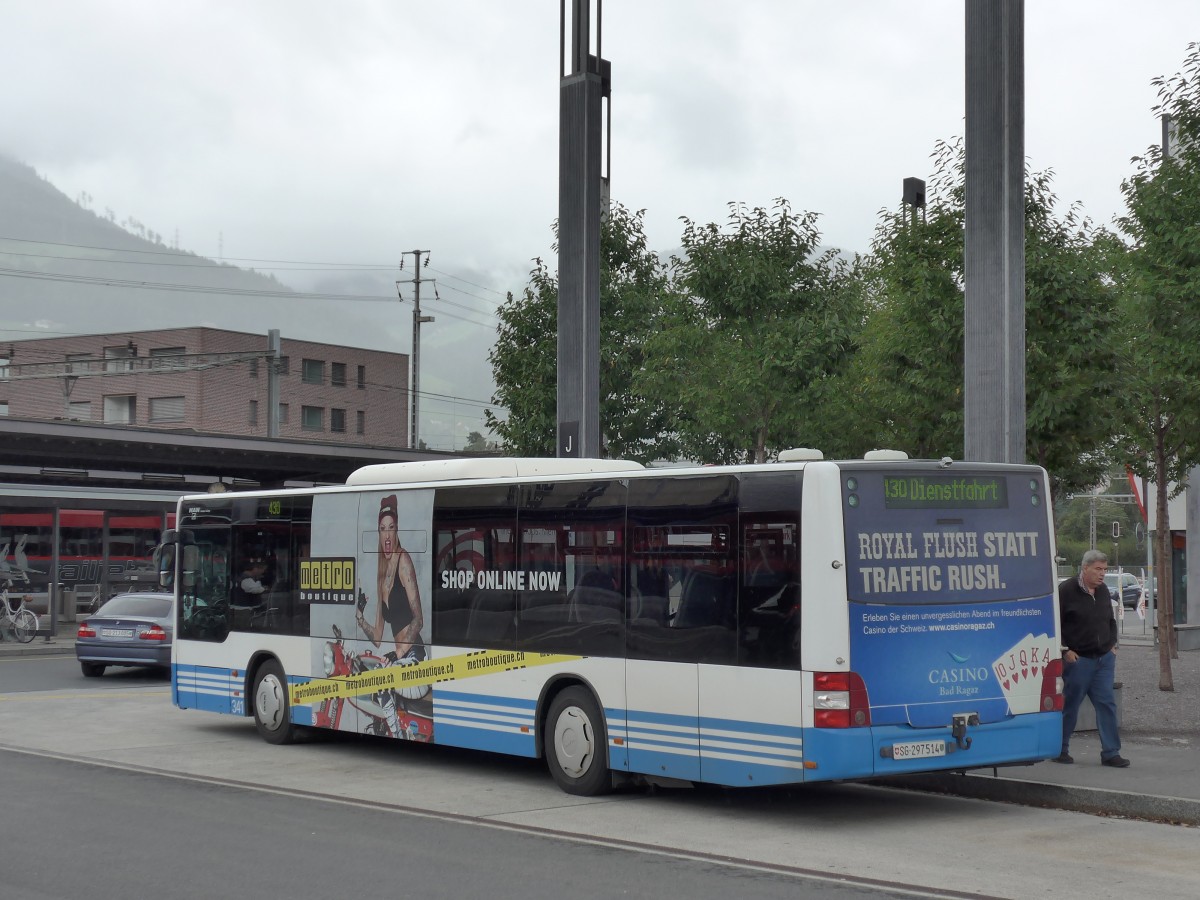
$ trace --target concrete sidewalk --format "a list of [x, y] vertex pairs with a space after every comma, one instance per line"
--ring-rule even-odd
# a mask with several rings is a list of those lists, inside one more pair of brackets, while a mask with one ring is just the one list
[[[1118, 678], [1121, 683], [1122, 755], [1131, 760], [1130, 768], [1117, 769], [1101, 766], [1099, 740], [1096, 731], [1077, 731], [1070, 744], [1075, 763], [1068, 766], [1047, 761], [1033, 765], [942, 774], [905, 776], [873, 782], [891, 787], [937, 792], [1034, 806], [1200, 826], [1200, 651], [1184, 651], [1171, 664], [1175, 691], [1160, 692], [1158, 649], [1149, 635], [1125, 633], [1118, 653]], [[47, 639], [40, 635], [28, 644], [0, 641], [0, 657], [74, 654], [74, 632]]]
[[1135, 616], [1127, 615], [1118, 655], [1117, 678], [1121, 686], [1121, 755], [1132, 761], [1129, 768], [1117, 769], [1100, 765], [1100, 742], [1096, 731], [1075, 731], [1069, 749], [1076, 763], [1068, 765], [1045, 761], [1036, 765], [887, 779], [886, 785], [1037, 806], [1200, 826], [1200, 651], [1183, 651], [1171, 664], [1174, 692], [1159, 691], [1159, 651], [1150, 633], [1135, 633], [1141, 626]]

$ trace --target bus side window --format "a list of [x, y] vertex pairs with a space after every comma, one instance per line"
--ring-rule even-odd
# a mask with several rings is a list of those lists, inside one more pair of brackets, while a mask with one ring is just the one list
[[738, 480], [729, 475], [631, 479], [628, 517], [631, 569], [627, 653], [632, 658], [732, 664], [738, 659], [736, 637]]
[[742, 481], [741, 549], [742, 577], [739, 593], [739, 660], [743, 665], [793, 669], [800, 667], [799, 649], [801, 621], [800, 542], [799, 519], [802, 473], [797, 472], [747, 474]]
[[522, 486], [520, 513], [521, 535], [518, 569], [526, 583], [522, 592], [517, 628], [518, 644], [522, 649], [600, 656], [620, 656], [625, 650], [625, 596], [618, 581], [625, 567], [624, 548], [626, 487], [617, 481], [584, 481]]
[[517, 522], [516, 509], [516, 489], [508, 485], [489, 485], [478, 487], [447, 487], [436, 490], [433, 513], [436, 557], [432, 596], [432, 641], [436, 643], [492, 649], [513, 649], [515, 641], [516, 592], [495, 581], [513, 569]]
[[467, 643], [472, 646], [500, 649], [510, 648], [513, 644], [515, 633], [515, 595], [514, 591], [498, 590], [479, 590], [473, 597], [469, 612], [467, 630]]

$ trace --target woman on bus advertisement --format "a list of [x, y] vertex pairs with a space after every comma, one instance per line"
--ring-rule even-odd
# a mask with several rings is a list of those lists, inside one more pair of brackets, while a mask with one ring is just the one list
[[[341, 631], [350, 623], [338, 621], [345, 610], [340, 601], [314, 606], [314, 633], [333, 633], [324, 643], [319, 670], [327, 678], [348, 680], [351, 684], [391, 666], [410, 666], [428, 658], [421, 631], [426, 616], [421, 604], [421, 572], [413, 558], [414, 552], [422, 561], [422, 569], [428, 566], [422, 532], [406, 532], [413, 553], [401, 545], [400, 510], [396, 493], [381, 497], [364, 496], [359, 512], [358, 528], [350, 532], [350, 540], [361, 539], [353, 564], [357, 572], [371, 572], [370, 557], [376, 556], [374, 593], [359, 582], [354, 616], [357, 627], [370, 643], [352, 640]], [[432, 705], [428, 683], [396, 687], [351, 689], [349, 693], [323, 699], [313, 711], [313, 722], [319, 727], [348, 730], [408, 740], [432, 741]], [[338, 554], [347, 552], [344, 510], [329, 509], [315, 517], [340, 525], [313, 542], [328, 557], [345, 562]], [[407, 521], [425, 521], [431, 498], [406, 495], [404, 512]], [[328, 620], [317, 618], [318, 611], [329, 612]]]
[[398, 537], [398, 514], [397, 495], [392, 494], [381, 498], [378, 516], [378, 560], [376, 590], [376, 610], [373, 622], [366, 619], [365, 606], [361, 598], [356, 616], [358, 625], [376, 647], [380, 647], [385, 631], [385, 624], [389, 626], [395, 647], [394, 654], [396, 659], [418, 661], [427, 658], [421, 632], [423, 617], [420, 592], [415, 565], [408, 551], [400, 545]]

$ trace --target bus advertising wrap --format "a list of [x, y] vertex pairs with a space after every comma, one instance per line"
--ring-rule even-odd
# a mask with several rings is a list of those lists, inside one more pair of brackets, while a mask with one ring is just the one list
[[938, 725], [947, 722], [947, 709], [977, 713], [983, 723], [1038, 710], [1047, 665], [1059, 655], [1054, 616], [1052, 554], [1041, 478], [1017, 474], [918, 475], [901, 478], [881, 472], [859, 472], [843, 481], [851, 655], [868, 688], [874, 724]]

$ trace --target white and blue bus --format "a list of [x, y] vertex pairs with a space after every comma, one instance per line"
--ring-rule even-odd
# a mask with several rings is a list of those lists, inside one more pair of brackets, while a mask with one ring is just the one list
[[171, 691], [177, 707], [252, 717], [265, 740], [285, 744], [307, 726], [544, 758], [555, 780], [569, 793], [600, 794], [623, 778], [745, 786], [849, 779], [1027, 763], [1056, 756], [1060, 750], [1062, 694], [1051, 509], [1046, 472], [1035, 466], [918, 461], [884, 450], [855, 461], [828, 461], [807, 450], [766, 465], [656, 469], [613, 460], [495, 459], [401, 463], [365, 467], [341, 487], [190, 496], [181, 499], [164, 578], [173, 580], [178, 601]]

